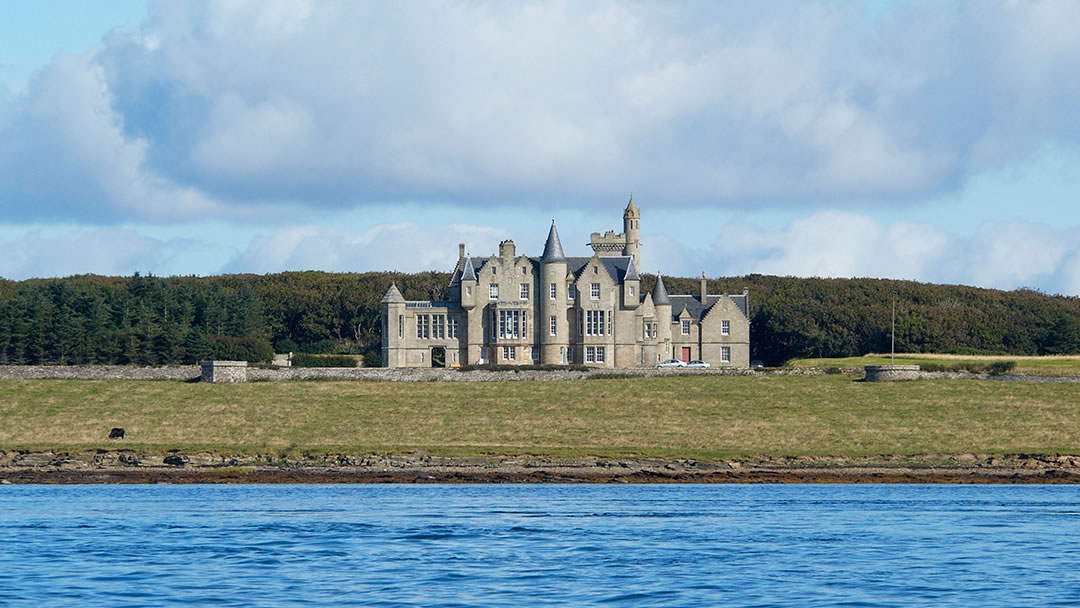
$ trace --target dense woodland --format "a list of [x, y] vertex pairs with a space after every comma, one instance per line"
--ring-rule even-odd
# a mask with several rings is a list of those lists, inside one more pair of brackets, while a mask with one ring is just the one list
[[[448, 273], [334, 273], [310, 272], [204, 277], [105, 277], [88, 275], [46, 280], [0, 281], [0, 364], [143, 364], [189, 363], [208, 358], [268, 361], [275, 352], [364, 354], [368, 364], [379, 364], [379, 302], [392, 281], [408, 299], [447, 299]], [[751, 275], [709, 280], [709, 293], [738, 293], [750, 289], [752, 357], [776, 366], [791, 358], [852, 356], [889, 350], [891, 310], [896, 301], [896, 352], [1002, 353], [1030, 355], [1080, 352], [1080, 298], [1047, 295], [1033, 290], [1004, 291], [878, 279], [817, 279]], [[699, 279], [664, 278], [670, 294], [700, 292]], [[655, 277], [643, 276], [643, 293], [651, 290]]]

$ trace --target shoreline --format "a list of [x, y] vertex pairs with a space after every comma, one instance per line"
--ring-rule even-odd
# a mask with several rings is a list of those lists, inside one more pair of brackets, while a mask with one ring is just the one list
[[791, 459], [762, 457], [744, 460], [702, 461], [683, 459], [620, 459], [521, 457], [434, 457], [423, 454], [385, 456], [340, 454], [294, 461], [260, 456], [224, 457], [207, 453], [161, 457], [135, 456], [132, 451], [93, 451], [76, 452], [0, 452], [0, 485], [27, 484], [141, 484], [244, 483], [249, 484], [446, 483], [501, 484], [511, 483], [658, 484], [740, 484], [744, 483], [821, 484], [1080, 484], [1080, 457], [1015, 454], [997, 457], [971, 454], [864, 458]]

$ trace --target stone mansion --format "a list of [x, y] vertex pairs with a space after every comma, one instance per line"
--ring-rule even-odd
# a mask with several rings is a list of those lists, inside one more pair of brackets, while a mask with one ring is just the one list
[[669, 295], [660, 276], [650, 294], [640, 292], [640, 212], [631, 197], [623, 215], [623, 233], [592, 233], [590, 245], [595, 253], [590, 257], [566, 257], [553, 220], [541, 257], [518, 255], [512, 240], [501, 242], [497, 256], [466, 257], [464, 244], [459, 245], [459, 257], [449, 288], [450, 302], [407, 301], [393, 284], [381, 300], [383, 362], [388, 367], [455, 367], [468, 364], [581, 364], [606, 368], [650, 367], [665, 359], [703, 360], [715, 366], [749, 367], [748, 294], [708, 295], [703, 274], [699, 295]]

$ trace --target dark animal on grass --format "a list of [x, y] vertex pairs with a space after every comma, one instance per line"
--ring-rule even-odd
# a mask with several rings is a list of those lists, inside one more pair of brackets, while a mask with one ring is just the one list
[[109, 439], [123, 439], [125, 436], [125, 429], [117, 427], [110, 430]]

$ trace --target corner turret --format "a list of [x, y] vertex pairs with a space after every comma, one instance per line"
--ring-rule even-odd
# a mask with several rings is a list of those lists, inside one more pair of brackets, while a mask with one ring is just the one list
[[652, 292], [651, 296], [656, 313], [657, 325], [657, 336], [658, 346], [661, 350], [661, 358], [673, 357], [672, 340], [672, 305], [661, 275], [658, 274], [656, 284]]
[[553, 220], [540, 262], [540, 275], [541, 283], [537, 287], [536, 297], [539, 301], [540, 317], [535, 325], [539, 329], [541, 362], [545, 364], [566, 364], [567, 350], [569, 343], [569, 332], [567, 314], [567, 261]]
[[623, 281], [622, 291], [623, 289], [622, 306], [626, 309], [636, 309], [640, 303], [641, 299], [640, 292], [640, 277], [637, 271], [634, 259], [631, 256]]
[[381, 300], [382, 318], [384, 322], [381, 345], [383, 365], [387, 367], [399, 367], [405, 365], [404, 332], [404, 320], [406, 304], [406, 300], [396, 286], [392, 284]]
[[476, 295], [475, 293], [478, 280], [471, 258], [466, 256], [464, 259], [460, 283], [460, 293], [459, 298], [461, 307], [465, 309], [470, 310], [475, 307], [476, 301]]

